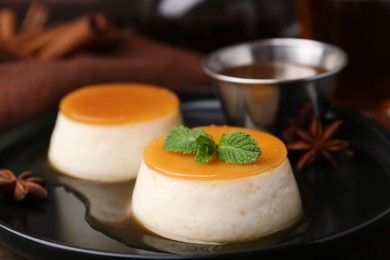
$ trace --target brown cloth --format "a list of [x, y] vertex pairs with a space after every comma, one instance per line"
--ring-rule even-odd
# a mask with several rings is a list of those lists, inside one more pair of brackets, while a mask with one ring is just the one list
[[109, 82], [136, 82], [154, 84], [176, 90], [200, 86], [206, 86], [210, 84], [209, 79], [201, 68], [202, 54], [194, 51], [164, 44], [145, 37], [132, 30], [121, 31], [118, 42], [102, 51], [88, 52], [79, 53], [69, 58], [47, 61], [39, 61], [35, 60], [4, 63], [0, 64], [0, 132], [29, 118], [56, 108], [61, 98], [70, 91], [86, 85]]

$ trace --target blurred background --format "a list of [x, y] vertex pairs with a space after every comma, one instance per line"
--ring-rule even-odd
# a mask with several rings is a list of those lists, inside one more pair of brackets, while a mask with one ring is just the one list
[[[390, 57], [390, 36], [386, 32], [390, 23], [390, 1], [376, 0], [367, 1], [357, 0], [348, 1], [340, 0], [214, 0], [131, 0], [38, 0], [49, 7], [50, 11], [49, 23], [54, 23], [75, 18], [86, 13], [103, 12], [111, 16], [118, 27], [135, 29], [142, 34], [162, 42], [199, 51], [205, 54], [218, 48], [240, 42], [266, 38], [283, 37], [300, 37], [318, 40], [334, 44], [344, 49], [349, 57], [349, 65], [341, 73], [335, 99], [339, 105], [357, 109], [390, 111], [390, 78], [386, 64]], [[13, 7], [21, 17], [26, 12], [31, 0], [1, 0], [0, 8]]]
[[238, 42], [262, 38], [281, 37], [299, 37], [295, 6], [295, 2], [291, 0], [214, 0], [210, 1], [202, 0], [112, 0], [41, 0], [37, 1], [25, 0], [1, 0], [0, 8], [9, 7], [15, 8], [21, 17], [26, 12], [31, 2], [40, 2], [48, 6], [50, 10], [50, 17], [48, 22], [52, 23], [75, 18], [83, 14], [93, 12], [103, 12], [110, 15], [114, 19], [117, 26], [124, 27], [130, 27], [156, 39], [174, 44], [208, 52], [219, 47]]

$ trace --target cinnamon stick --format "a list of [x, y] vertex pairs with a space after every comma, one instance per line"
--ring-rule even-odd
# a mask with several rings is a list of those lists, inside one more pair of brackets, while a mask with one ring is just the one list
[[0, 10], [0, 40], [10, 40], [14, 38], [16, 33], [16, 15], [14, 11], [9, 8], [5, 8]]
[[29, 6], [26, 15], [25, 15], [21, 25], [20, 32], [22, 34], [32, 34], [37, 32], [43, 29], [47, 21], [49, 14], [49, 10], [47, 6], [42, 3], [38, 2], [32, 2]]
[[38, 2], [32, 2], [29, 7], [21, 25], [19, 29], [16, 26], [16, 15], [12, 9], [3, 9], [0, 13], [0, 59], [10, 59], [33, 58], [46, 60], [60, 58], [79, 50], [97, 44], [108, 42], [115, 38], [116, 32], [113, 25], [108, 16], [101, 13], [95, 13], [84, 16], [72, 21], [48, 26], [46, 24], [49, 13], [47, 6]]
[[37, 54], [37, 58], [45, 60], [53, 59], [64, 56], [71, 53], [94, 44], [112, 40], [115, 36], [115, 32], [114, 28], [106, 15], [99, 13], [84, 16], [74, 21], [64, 28], [61, 33], [47, 43]]
[[66, 28], [70, 26], [69, 22], [63, 24], [56, 25], [43, 30], [32, 35], [25, 36], [20, 36], [15, 40], [20, 47], [20, 52], [26, 55], [34, 55], [38, 52], [62, 33]]

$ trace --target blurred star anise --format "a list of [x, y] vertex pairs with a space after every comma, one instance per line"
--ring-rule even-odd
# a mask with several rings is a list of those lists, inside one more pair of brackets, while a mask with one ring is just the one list
[[339, 166], [333, 155], [332, 152], [342, 151], [348, 155], [352, 155], [353, 151], [349, 149], [349, 142], [344, 140], [335, 138], [338, 129], [343, 122], [342, 120], [336, 120], [324, 127], [321, 122], [318, 116], [312, 114], [310, 120], [308, 115], [310, 110], [311, 105], [310, 104], [302, 108], [299, 118], [299, 120], [290, 120], [290, 126], [284, 131], [283, 135], [287, 143], [287, 149], [292, 150], [303, 151], [298, 161], [296, 166], [298, 170], [302, 170], [307, 165], [311, 164], [317, 157], [321, 156], [331, 163], [335, 167]]
[[13, 172], [7, 169], [0, 169], [0, 190], [3, 196], [8, 197], [12, 197], [16, 201], [22, 201], [28, 198], [37, 199], [41, 199], [46, 198], [48, 194], [46, 190], [42, 185], [44, 184], [44, 180], [42, 178], [34, 176], [31, 171], [25, 171], [21, 173], [17, 178]]

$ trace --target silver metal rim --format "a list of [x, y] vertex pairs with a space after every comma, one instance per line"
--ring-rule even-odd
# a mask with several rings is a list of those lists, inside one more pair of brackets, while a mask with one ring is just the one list
[[[331, 44], [326, 43], [312, 40], [296, 38], [273, 38], [269, 39], [257, 40], [244, 43], [240, 43], [235, 45], [228, 46], [217, 50], [211, 53], [204, 58], [202, 62], [202, 68], [206, 74], [215, 79], [234, 83], [249, 84], [270, 84], [279, 83], [277, 84], [300, 82], [311, 81], [329, 77], [335, 74], [343, 69], [347, 65], [348, 61], [348, 56], [343, 50], [338, 47]], [[322, 46], [328, 49], [339, 53], [342, 58], [342, 63], [338, 67], [331, 70], [308, 77], [302, 78], [284, 80], [276, 79], [257, 79], [241, 78], [223, 75], [209, 68], [208, 64], [211, 59], [216, 56], [223, 52], [230, 50], [247, 46], [254, 46], [252, 45], [261, 46], [268, 45], [272, 43], [274, 45], [290, 45], [297, 42], [303, 43], [308, 46]]]

